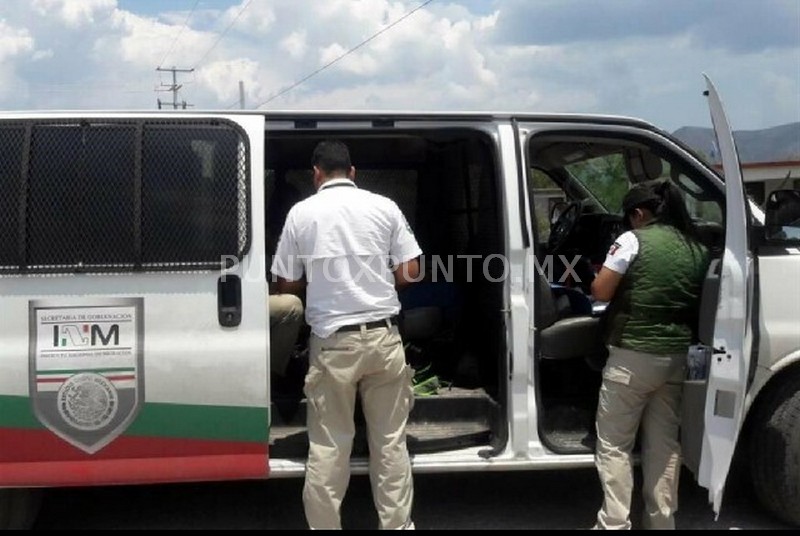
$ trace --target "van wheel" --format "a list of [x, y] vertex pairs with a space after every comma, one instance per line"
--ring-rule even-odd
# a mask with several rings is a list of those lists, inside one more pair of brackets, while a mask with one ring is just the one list
[[42, 494], [42, 489], [0, 489], [0, 530], [19, 529], [29, 529], [33, 526], [41, 504]]
[[754, 414], [749, 444], [750, 470], [756, 494], [764, 507], [782, 520], [795, 526], [800, 526], [800, 425], [800, 370], [794, 370], [766, 393]]

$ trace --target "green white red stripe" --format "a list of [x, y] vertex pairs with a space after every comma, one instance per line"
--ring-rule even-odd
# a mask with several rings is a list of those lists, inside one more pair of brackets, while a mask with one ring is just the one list
[[125, 433], [97, 453], [90, 455], [74, 447], [43, 427], [33, 414], [28, 397], [0, 396], [0, 486], [37, 486], [82, 485], [252, 478], [267, 477], [269, 414], [267, 408], [211, 406], [146, 403]]

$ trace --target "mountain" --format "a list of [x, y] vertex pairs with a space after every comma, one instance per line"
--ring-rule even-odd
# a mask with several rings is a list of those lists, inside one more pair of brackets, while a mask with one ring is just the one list
[[[800, 161], [800, 122], [797, 122], [760, 130], [734, 131], [734, 138], [742, 163], [790, 161]], [[719, 155], [715, 153], [714, 136], [712, 128], [692, 127], [683, 127], [673, 132], [674, 136], [713, 162], [719, 162]]]

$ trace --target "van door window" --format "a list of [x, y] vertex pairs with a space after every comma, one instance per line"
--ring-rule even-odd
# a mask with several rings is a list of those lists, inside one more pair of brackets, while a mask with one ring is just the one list
[[715, 196], [710, 197], [705, 191], [703, 186], [689, 176], [680, 172], [674, 173], [673, 181], [678, 185], [690, 216], [699, 224], [721, 226], [723, 223], [723, 210], [721, 201]]
[[755, 203], [762, 207], [764, 206], [766, 198], [765, 191], [765, 182], [749, 182], [744, 184], [746, 193]]
[[222, 255], [239, 256], [247, 245], [249, 204], [246, 200], [249, 196], [245, 170], [245, 147], [241, 133], [229, 128], [206, 128], [178, 126], [145, 128], [143, 143], [142, 175], [142, 255], [144, 264], [165, 266], [174, 265], [218, 266]]
[[17, 269], [19, 264], [19, 244], [17, 239], [19, 231], [19, 205], [23, 157], [21, 149], [25, 139], [25, 128], [20, 125], [5, 125], [0, 130], [0, 272]]
[[[659, 147], [652, 147], [632, 139], [552, 134], [532, 137], [529, 142], [530, 161], [533, 167], [551, 179], [565, 195], [567, 202], [579, 204], [580, 216], [569, 228], [569, 234], [556, 244], [548, 243], [547, 254], [579, 254], [595, 265], [602, 263], [610, 245], [622, 230], [621, 204], [625, 195], [634, 184], [657, 180], [670, 180], [678, 186], [689, 213], [695, 221], [704, 240], [715, 251], [722, 242], [723, 202], [720, 192], [708, 185], [705, 178], [677, 157], [667, 153]], [[542, 191], [537, 188], [531, 188], [536, 223], [549, 218], [549, 213], [543, 213]]]
[[566, 194], [548, 174], [538, 168], [532, 168], [528, 176], [528, 185], [531, 201], [534, 207], [531, 219], [537, 231], [537, 235], [539, 243], [547, 243], [550, 234], [551, 216], [557, 213], [559, 207], [565, 203], [567, 198]]
[[134, 260], [134, 150], [135, 128], [130, 125], [88, 127], [59, 125], [37, 125], [32, 128], [31, 150], [28, 179], [26, 250], [26, 262], [30, 268], [65, 266], [87, 266], [132, 264]]
[[161, 121], [149, 120], [70, 119], [45, 121], [0, 122], [0, 228], [3, 238], [0, 245], [0, 272], [11, 273], [155, 270], [176, 269], [212, 269], [220, 267], [223, 257], [241, 258], [249, 246], [250, 211], [248, 173], [249, 148], [245, 134], [237, 126], [220, 121], [182, 120]]

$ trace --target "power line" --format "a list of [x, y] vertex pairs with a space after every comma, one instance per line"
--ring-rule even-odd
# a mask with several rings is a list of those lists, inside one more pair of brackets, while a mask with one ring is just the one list
[[194, 70], [204, 60], [217, 45], [225, 35], [230, 29], [237, 21], [253, 0], [248, 0], [246, 4], [242, 8], [236, 16], [220, 35], [214, 43], [206, 52], [195, 64], [193, 68]]
[[365, 45], [382, 34], [395, 26], [416, 12], [435, 0], [427, 0], [417, 7], [411, 10], [395, 21], [347, 51], [305, 77], [259, 104], [255, 108], [257, 109], [270, 102], [287, 93], [318, 74]]
[[159, 62], [158, 67], [162, 66], [164, 62], [172, 51], [175, 45], [183, 32], [187, 26], [188, 22], [190, 19], [199, 3], [200, 0], [196, 0], [193, 6], [185, 20], [180, 30], [173, 40], [168, 50], [165, 54], [161, 61]]

